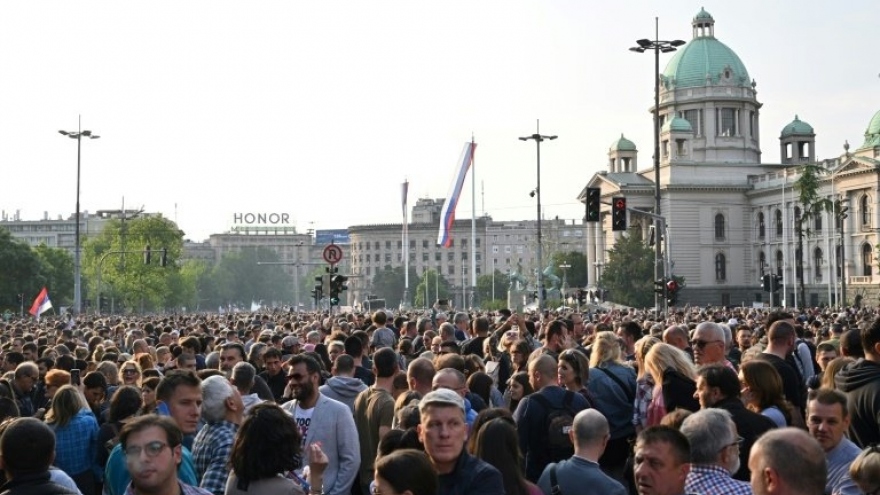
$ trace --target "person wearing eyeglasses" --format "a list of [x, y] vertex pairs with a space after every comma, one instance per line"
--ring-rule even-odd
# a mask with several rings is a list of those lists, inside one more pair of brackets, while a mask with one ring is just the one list
[[724, 331], [717, 323], [711, 322], [703, 322], [695, 328], [691, 341], [691, 347], [693, 351], [694, 362], [699, 366], [714, 364], [722, 364], [728, 367], [735, 372], [735, 368], [726, 357], [726, 344]]
[[740, 468], [740, 449], [743, 439], [738, 434], [730, 413], [722, 409], [709, 408], [698, 411], [685, 418], [680, 430], [689, 441], [691, 448], [691, 467], [686, 479], [685, 488], [687, 493], [698, 493], [702, 495], [751, 495], [752, 491], [749, 483], [731, 478]]
[[850, 476], [849, 469], [851, 464], [861, 452], [860, 448], [845, 436], [850, 423], [847, 407], [847, 396], [838, 390], [822, 388], [810, 393], [807, 411], [807, 424], [810, 435], [817, 440], [825, 453], [828, 473], [824, 493], [836, 495], [860, 495], [861, 492]]
[[131, 475], [131, 480], [125, 491], [125, 495], [142, 495], [160, 493], [178, 493], [182, 495], [212, 495], [209, 491], [184, 483], [178, 479], [177, 471], [183, 455], [182, 434], [180, 430], [171, 418], [154, 415], [144, 415], [125, 425], [120, 434], [120, 444], [128, 471]]

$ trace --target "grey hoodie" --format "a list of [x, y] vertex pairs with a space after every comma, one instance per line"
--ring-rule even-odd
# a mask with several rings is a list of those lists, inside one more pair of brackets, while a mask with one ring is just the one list
[[354, 403], [355, 399], [359, 393], [368, 387], [358, 378], [339, 376], [333, 376], [326, 381], [326, 383], [319, 388], [320, 393], [330, 398], [338, 401], [348, 406], [352, 413], [354, 412]]

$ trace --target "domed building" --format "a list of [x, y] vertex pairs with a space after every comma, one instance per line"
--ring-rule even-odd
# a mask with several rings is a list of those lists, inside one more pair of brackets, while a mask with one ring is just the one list
[[[764, 274], [779, 274], [785, 287], [773, 297], [776, 306], [782, 298], [787, 306], [816, 306], [842, 300], [844, 291], [850, 304], [859, 296], [877, 301], [880, 281], [873, 248], [880, 242], [875, 227], [880, 227], [880, 208], [876, 208], [880, 159], [880, 112], [873, 116], [865, 132], [864, 143], [853, 153], [820, 162], [815, 158], [815, 129], [796, 115], [779, 133], [780, 157], [777, 163], [763, 163], [760, 139], [760, 103], [757, 98], [757, 84], [738, 55], [716, 37], [716, 20], [702, 8], [692, 20], [693, 38], [677, 50], [659, 77], [659, 152], [660, 212], [667, 222], [663, 240], [665, 272], [685, 278], [686, 287], [679, 293], [679, 303], [727, 305], [770, 303], [770, 295], [762, 291], [760, 280]], [[622, 136], [610, 145], [607, 168], [591, 177], [578, 199], [584, 203], [587, 188], [601, 188], [603, 208], [602, 221], [588, 225], [587, 263], [593, 268], [589, 285], [597, 288], [610, 248], [624, 232], [611, 231], [611, 197], [627, 197], [628, 227], [642, 230], [646, 240], [654, 220], [641, 212], [654, 213], [655, 173], [650, 155], [640, 170], [636, 145]], [[819, 197], [836, 203], [838, 209], [805, 216], [800, 229], [794, 227], [807, 210], [794, 188], [805, 164], [820, 166]], [[835, 221], [844, 206], [851, 208], [847, 217]]]

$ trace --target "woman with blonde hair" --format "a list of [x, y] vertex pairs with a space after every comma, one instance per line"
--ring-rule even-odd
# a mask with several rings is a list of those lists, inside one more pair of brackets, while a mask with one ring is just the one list
[[119, 370], [119, 385], [132, 385], [140, 388], [142, 373], [142, 369], [137, 360], [127, 360], [120, 365]]
[[647, 421], [648, 408], [651, 402], [653, 396], [654, 382], [652, 377], [647, 371], [644, 363], [645, 357], [652, 346], [657, 343], [661, 342], [658, 338], [650, 336], [645, 336], [634, 343], [634, 353], [637, 367], [636, 394], [633, 410], [633, 423], [638, 433], [648, 426]]
[[70, 385], [64, 385], [56, 392], [50, 409], [47, 413], [45, 421], [55, 433], [56, 444], [54, 465], [68, 474], [76, 483], [82, 494], [96, 493], [97, 482], [103, 471], [97, 462], [97, 450], [98, 424], [85, 398], [78, 389]]
[[612, 473], [617, 476], [622, 476], [622, 470], [630, 451], [629, 442], [635, 435], [635, 427], [632, 422], [636, 387], [636, 371], [621, 360], [621, 349], [616, 335], [610, 331], [602, 331], [597, 333], [593, 343], [590, 362], [591, 368], [587, 387], [593, 400], [594, 407], [608, 419], [610, 431], [610, 437], [603, 455], [598, 462], [606, 473]]
[[851, 463], [849, 469], [849, 474], [852, 480], [858, 487], [862, 493], [872, 495], [880, 493], [880, 450], [875, 444], [862, 451]]
[[696, 411], [700, 409], [699, 403], [694, 397], [696, 390], [696, 372], [695, 367], [685, 352], [674, 346], [660, 342], [651, 347], [645, 358], [645, 368], [655, 384], [651, 403], [648, 407], [648, 426], [659, 425], [661, 420], [667, 413], [679, 408], [691, 411]]
[[845, 368], [850, 364], [855, 362], [855, 359], [851, 357], [842, 356], [836, 358], [829, 362], [822, 374], [820, 381], [820, 388], [829, 388], [834, 389], [836, 388], [835, 377], [839, 371]]
[[783, 386], [781, 377], [773, 365], [763, 360], [752, 360], [742, 364], [739, 373], [739, 379], [742, 387], [741, 398], [747, 409], [757, 412], [771, 419], [779, 427], [796, 426], [793, 406], [784, 398]]

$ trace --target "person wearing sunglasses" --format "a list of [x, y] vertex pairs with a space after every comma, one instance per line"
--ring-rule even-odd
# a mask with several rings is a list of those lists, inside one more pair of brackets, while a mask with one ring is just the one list
[[694, 362], [699, 366], [714, 364], [722, 364], [736, 371], [732, 364], [726, 358], [726, 343], [724, 331], [718, 323], [710, 322], [703, 322], [695, 328], [691, 341], [691, 347], [693, 351]]

